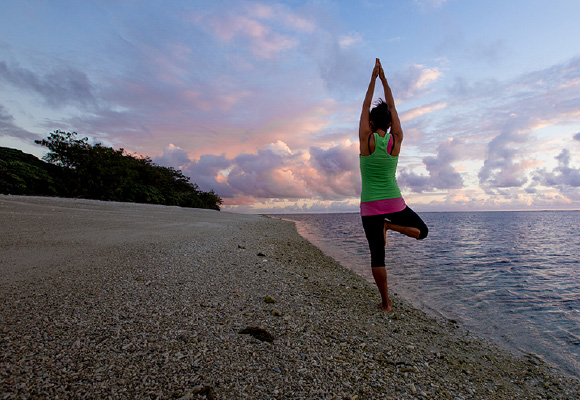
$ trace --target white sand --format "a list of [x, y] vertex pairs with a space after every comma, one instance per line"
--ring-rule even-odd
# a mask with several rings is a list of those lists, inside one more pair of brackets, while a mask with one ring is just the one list
[[[0, 399], [43, 398], [128, 398], [306, 399], [519, 398], [580, 398], [579, 381], [559, 375], [534, 356], [515, 356], [469, 334], [449, 321], [432, 319], [395, 296], [393, 313], [382, 313], [374, 306], [379, 301], [376, 289], [329, 258], [298, 235], [292, 223], [258, 216], [173, 207], [34, 197], [0, 196]], [[272, 344], [238, 332], [246, 327], [261, 327], [274, 337]], [[264, 301], [267, 295], [274, 303]]]

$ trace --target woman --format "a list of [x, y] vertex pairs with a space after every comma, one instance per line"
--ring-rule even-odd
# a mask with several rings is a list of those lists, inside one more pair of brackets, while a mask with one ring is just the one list
[[[428, 233], [428, 228], [418, 215], [408, 207], [402, 197], [395, 177], [397, 164], [403, 138], [403, 133], [391, 91], [379, 60], [377, 57], [370, 82], [365, 98], [360, 119], [359, 131], [360, 151], [360, 166], [362, 182], [361, 205], [361, 218], [370, 249], [372, 273], [381, 295], [382, 302], [378, 306], [384, 311], [392, 311], [392, 305], [388, 294], [387, 277], [385, 262], [386, 230], [392, 230], [416, 239], [424, 239]], [[380, 100], [370, 112], [376, 77], [379, 77], [383, 85], [386, 102]]]

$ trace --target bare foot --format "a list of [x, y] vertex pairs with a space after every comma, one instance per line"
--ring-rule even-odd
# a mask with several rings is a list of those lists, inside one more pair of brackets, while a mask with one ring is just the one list
[[378, 303], [377, 306], [379, 308], [383, 311], [387, 312], [391, 312], [392, 310], [392, 303], [390, 299], [388, 299], [387, 304], [387, 305], [382, 304], [384, 303]]

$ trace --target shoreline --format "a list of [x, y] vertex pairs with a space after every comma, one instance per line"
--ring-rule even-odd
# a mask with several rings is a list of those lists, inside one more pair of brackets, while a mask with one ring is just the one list
[[[294, 223], [268, 217], [174, 207], [55, 198], [0, 196], [2, 243], [0, 249], [1, 343], [0, 382], [2, 398], [48, 397], [53, 398], [217, 398], [397, 398], [569, 398], [580, 397], [580, 382], [557, 372], [532, 355], [517, 356], [466, 331], [449, 320], [431, 317], [394, 295], [394, 313], [377, 311], [378, 295], [370, 283], [333, 260], [297, 233]], [[272, 342], [247, 334], [239, 334], [246, 328], [261, 327], [274, 338]]]
[[[528, 337], [524, 327], [520, 334], [509, 330], [510, 316], [504, 320], [501, 311], [492, 307], [480, 309], [473, 313], [465, 312], [461, 299], [452, 296], [443, 298], [444, 304], [438, 303], [439, 299], [433, 297], [434, 303], [428, 301], [430, 297], [428, 288], [423, 286], [422, 290], [418, 290], [406, 280], [409, 275], [407, 268], [399, 269], [397, 262], [388, 267], [391, 279], [390, 292], [396, 293], [416, 308], [437, 319], [457, 320], [460, 327], [474, 335], [490, 341], [511, 352], [521, 356], [532, 354], [540, 358], [562, 374], [575, 379], [580, 378], [576, 355], [573, 343], [568, 343], [569, 347], [563, 347], [552, 342], [549, 332], [541, 337]], [[298, 232], [326, 254], [345, 267], [363, 277], [375, 288], [375, 284], [368, 263], [368, 248], [363, 236], [352, 228], [358, 228], [350, 217], [354, 216], [359, 220], [358, 214], [337, 214], [336, 220], [329, 214], [313, 214], [314, 219], [306, 215], [278, 214], [273, 217], [295, 222]], [[429, 260], [423, 258], [415, 263], [437, 269], [437, 264], [429, 264]], [[487, 327], [486, 323], [492, 323], [496, 321], [505, 321], [494, 329]], [[410, 275], [416, 279], [418, 271], [410, 271]], [[540, 327], [533, 324], [527, 329], [536, 329], [536, 333]], [[341, 235], [346, 231], [354, 234], [346, 236]], [[441, 288], [436, 285], [430, 285], [436, 290]], [[400, 260], [400, 253], [394, 257]], [[436, 213], [427, 213], [426, 217]], [[501, 325], [507, 325], [504, 331]], [[533, 339], [528, 342], [526, 338]], [[362, 252], [364, 248], [367, 253]]]

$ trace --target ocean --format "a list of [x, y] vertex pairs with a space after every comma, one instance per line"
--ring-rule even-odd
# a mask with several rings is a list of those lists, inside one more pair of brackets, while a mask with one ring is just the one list
[[[429, 313], [457, 321], [476, 335], [493, 340], [503, 346], [521, 353], [533, 353], [568, 375], [580, 377], [580, 211], [538, 211], [534, 212], [455, 212], [419, 213], [430, 229], [428, 239], [418, 241], [391, 231], [387, 233], [386, 259], [390, 293], [394, 292]], [[359, 214], [286, 214], [272, 216], [296, 222], [299, 233], [341, 264], [372, 282], [369, 251]]]

